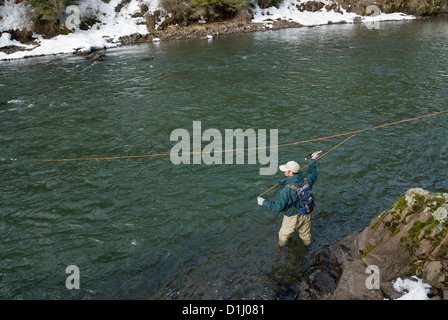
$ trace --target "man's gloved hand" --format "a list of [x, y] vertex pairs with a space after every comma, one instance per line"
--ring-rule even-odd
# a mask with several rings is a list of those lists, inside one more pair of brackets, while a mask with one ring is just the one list
[[317, 151], [311, 154], [311, 159], [313, 160], [317, 159], [322, 151]]
[[257, 197], [258, 206], [259, 205], [263, 205], [263, 203], [265, 200], [265, 199], [261, 197]]

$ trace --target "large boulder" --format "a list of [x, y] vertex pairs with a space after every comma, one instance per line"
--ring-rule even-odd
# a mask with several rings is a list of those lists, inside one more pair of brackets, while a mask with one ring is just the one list
[[[434, 194], [419, 188], [409, 190], [396, 201], [393, 206], [376, 217], [372, 222], [356, 239], [358, 247], [362, 253], [362, 261], [367, 265], [377, 265], [382, 271], [382, 279], [387, 281], [404, 274], [411, 274], [422, 275], [424, 263], [428, 261], [441, 260], [448, 260], [448, 244], [446, 214], [448, 207], [448, 194]], [[445, 215], [438, 214], [444, 211]]]
[[329, 249], [319, 254], [315, 263], [305, 274], [296, 297], [300, 299], [374, 299], [395, 298], [396, 294], [392, 282], [398, 278], [416, 276], [429, 285], [434, 287], [431, 294], [444, 298], [443, 294], [448, 288], [448, 220], [447, 216], [448, 206], [448, 193], [431, 193], [419, 188], [409, 190], [395, 201], [393, 205], [373, 219], [369, 226], [362, 231], [344, 238]]

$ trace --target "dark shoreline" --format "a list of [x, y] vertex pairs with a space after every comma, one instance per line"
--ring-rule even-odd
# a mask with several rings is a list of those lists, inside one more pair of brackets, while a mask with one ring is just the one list
[[[363, 23], [361, 16], [353, 21], [329, 22], [325, 24], [319, 25], [306, 26], [294, 21], [282, 20], [271, 20], [272, 24], [268, 28], [265, 23], [253, 22], [248, 18], [237, 18], [220, 22], [204, 23], [205, 24], [197, 23], [191, 24], [187, 26], [180, 26], [170, 25], [163, 30], [157, 30], [143, 34], [136, 33], [131, 35], [125, 36], [119, 38], [120, 45], [129, 45], [159, 41], [185, 40], [192, 39], [208, 39], [208, 36], [217, 37], [236, 34], [264, 31], [279, 30], [289, 28], [310, 28], [323, 25], [342, 24], [359, 24]], [[386, 20], [381, 22], [409, 21], [448, 18], [448, 15], [441, 15], [437, 16], [417, 16], [412, 20]]]
[[[209, 23], [203, 24], [197, 23], [186, 26], [178, 26], [170, 25], [164, 30], [158, 30], [152, 33], [142, 34], [136, 34], [120, 37], [119, 42], [123, 45], [128, 45], [158, 41], [186, 40], [191, 39], [208, 39], [207, 36], [217, 37], [227, 35], [264, 31], [279, 30], [289, 28], [302, 28], [300, 27], [312, 28], [318, 25], [306, 26], [297, 22], [284, 20], [273, 20], [271, 26], [267, 27], [265, 23], [258, 23], [247, 20], [236, 19], [226, 21]], [[344, 24], [358, 24], [362, 23], [361, 18], [353, 21], [330, 22], [321, 25]], [[434, 17], [420, 17], [416, 16], [415, 19], [428, 19]], [[404, 21], [402, 20], [387, 20], [381, 22]]]
[[197, 23], [186, 26], [180, 26], [170, 25], [164, 30], [158, 30], [154, 32], [145, 34], [135, 34], [118, 38], [119, 42], [124, 45], [143, 43], [157, 41], [187, 40], [190, 39], [208, 39], [208, 36], [217, 37], [225, 35], [237, 34], [244, 33], [261, 31], [276, 30], [288, 28], [292, 28], [305, 27], [301, 24], [296, 22], [281, 20], [274, 21], [272, 27], [268, 27], [263, 23], [254, 23], [250, 21], [236, 20], [228, 20], [230, 21], [216, 22], [203, 24]]

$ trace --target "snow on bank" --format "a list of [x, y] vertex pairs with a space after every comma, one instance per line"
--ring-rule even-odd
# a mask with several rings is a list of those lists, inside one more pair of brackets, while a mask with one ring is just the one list
[[360, 16], [354, 13], [350, 13], [340, 7], [340, 13], [333, 10], [326, 10], [325, 6], [330, 6], [334, 4], [334, 2], [330, 0], [319, 0], [325, 5], [320, 10], [313, 12], [300, 10], [300, 5], [313, 0], [306, 0], [302, 1], [296, 0], [284, 0], [278, 8], [273, 7], [262, 9], [257, 6], [254, 12], [253, 22], [260, 22], [265, 23], [269, 26], [272, 25], [273, 20], [281, 19], [299, 23], [305, 26], [311, 26], [322, 25], [332, 23], [339, 23], [343, 22], [352, 23], [360, 19], [364, 22], [377, 22], [395, 20], [406, 20], [415, 19], [414, 16], [407, 15], [400, 13], [393, 13], [389, 14], [381, 13], [379, 9], [373, 11], [371, 16]]
[[12, 46], [17, 46], [26, 48], [31, 49], [35, 47], [36, 46], [31, 45], [27, 45], [23, 44], [16, 40], [11, 39], [11, 34], [5, 32], [1, 34], [0, 39], [0, 49], [1, 47]]
[[29, 29], [31, 26], [30, 19], [28, 19], [29, 14], [31, 9], [27, 2], [23, 2], [16, 4], [14, 0], [5, 0], [4, 6], [0, 6], [0, 32], [7, 30], [18, 29]]
[[409, 279], [402, 280], [401, 278], [397, 278], [393, 284], [394, 288], [397, 292], [407, 292], [396, 300], [429, 300], [427, 295], [431, 286], [425, 283], [420, 279], [415, 276], [411, 277], [418, 281], [413, 281]]
[[[78, 28], [72, 33], [65, 35], [60, 35], [50, 39], [45, 39], [40, 35], [34, 35], [38, 40], [39, 44], [27, 51], [20, 51], [10, 54], [0, 52], [0, 59], [2, 60], [63, 53], [71, 53], [77, 50], [84, 51], [90, 51], [94, 49], [98, 49], [109, 48], [117, 46], [119, 37], [137, 33], [146, 34], [147, 30], [142, 17], [132, 19], [132, 15], [140, 11], [140, 5], [143, 3], [153, 10], [158, 7], [158, 0], [144, 0], [142, 3], [137, 0], [133, 0], [128, 4], [117, 14], [114, 9], [122, 1], [118, 0], [112, 0], [107, 4], [99, 0], [85, 0], [78, 5], [79, 11], [79, 16], [96, 16], [100, 22], [96, 23], [88, 30], [82, 30]], [[12, 29], [18, 29], [19, 25], [11, 25], [11, 21], [15, 21], [19, 22], [23, 20], [26, 10], [25, 5], [5, 2], [4, 10], [0, 14], [2, 18], [0, 21], [0, 32]], [[7, 41], [10, 37], [3, 38], [3, 34], [9, 33], [3, 32], [2, 37], [1, 47], [12, 45], [18, 45], [13, 40]], [[74, 24], [73, 12], [69, 12], [66, 16], [70, 23]]]
[[[0, 60], [20, 59], [26, 57], [64, 53], [71, 53], [77, 51], [90, 51], [94, 49], [112, 48], [118, 45], [119, 37], [136, 33], [147, 34], [145, 18], [131, 16], [140, 11], [140, 7], [143, 3], [148, 6], [149, 12], [153, 12], [159, 8], [159, 0], [132, 0], [121, 9], [119, 13], [115, 13], [115, 8], [122, 0], [112, 0], [108, 3], [98, 0], [83, 0], [78, 7], [80, 17], [94, 16], [100, 21], [92, 26], [91, 29], [85, 31], [78, 28], [72, 33], [55, 37], [50, 39], [45, 39], [39, 35], [34, 35], [38, 40], [38, 45], [22, 45], [26, 50], [8, 54], [0, 52]], [[265, 9], [255, 8], [252, 22], [263, 22], [268, 29], [272, 25], [272, 21], [278, 19], [294, 21], [306, 26], [321, 25], [331, 23], [338, 23], [344, 21], [352, 24], [356, 19], [368, 22], [376, 22], [380, 21], [413, 19], [413, 16], [401, 14], [383, 14], [367, 17], [363, 17], [343, 10], [339, 13], [332, 10], [327, 11], [324, 6], [321, 10], [314, 12], [306, 11], [302, 12], [297, 8], [298, 4], [304, 4], [310, 0], [284, 0], [279, 8], [272, 7]], [[0, 41], [0, 47], [17, 46], [17, 41], [11, 39], [10, 34], [4, 31], [15, 29], [24, 29], [29, 28], [29, 20], [30, 8], [24, 1], [17, 5], [14, 0], [6, 0], [0, 11], [0, 32], [3, 32]], [[330, 0], [320, 0], [328, 6], [334, 3]], [[69, 19], [71, 12], [68, 12], [64, 18]]]

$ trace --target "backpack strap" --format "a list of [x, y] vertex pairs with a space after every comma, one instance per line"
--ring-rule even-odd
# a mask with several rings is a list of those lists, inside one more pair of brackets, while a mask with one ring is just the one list
[[298, 187], [292, 184], [286, 184], [285, 186], [293, 189], [297, 191], [298, 191], [304, 188], [304, 186], [308, 184], [309, 185], [306, 177], [304, 177], [304, 182], [301, 187]]
[[297, 191], [300, 189], [300, 188], [292, 184], [286, 184], [285, 187], [288, 187], [293, 189]]

